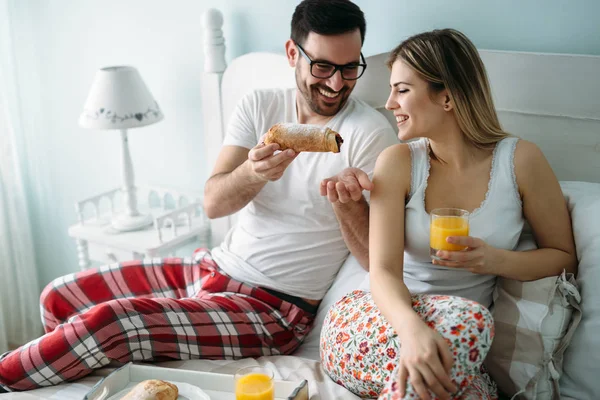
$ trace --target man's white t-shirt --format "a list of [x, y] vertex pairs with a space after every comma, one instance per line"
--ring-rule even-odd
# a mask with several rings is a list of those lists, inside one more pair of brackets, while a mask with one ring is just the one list
[[[277, 181], [268, 183], [245, 208], [240, 211], [236, 224], [227, 234], [222, 244], [212, 250], [213, 258], [224, 271], [235, 279], [257, 286], [270, 288], [295, 296], [317, 300], [322, 299], [349, 253], [341, 233], [339, 224], [329, 201], [319, 193], [320, 182], [339, 173], [347, 167], [359, 168], [371, 176], [377, 156], [387, 147], [398, 142], [391, 126], [384, 116], [363, 102], [350, 97], [344, 107], [325, 125], [342, 135], [343, 142], [340, 153], [322, 153], [308, 152], [300, 153]], [[244, 147], [250, 149], [256, 146], [264, 133], [275, 123], [297, 123], [296, 100], [296, 89], [255, 91], [244, 97], [238, 105], [230, 120], [223, 145]]]

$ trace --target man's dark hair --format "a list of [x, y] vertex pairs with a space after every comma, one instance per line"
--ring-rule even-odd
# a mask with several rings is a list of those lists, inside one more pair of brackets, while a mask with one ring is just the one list
[[291, 28], [291, 39], [298, 44], [303, 45], [310, 32], [312, 32], [322, 35], [336, 35], [351, 32], [359, 28], [361, 36], [361, 43], [364, 43], [366, 28], [366, 23], [363, 12], [357, 5], [348, 0], [303, 0], [296, 8], [292, 17]]

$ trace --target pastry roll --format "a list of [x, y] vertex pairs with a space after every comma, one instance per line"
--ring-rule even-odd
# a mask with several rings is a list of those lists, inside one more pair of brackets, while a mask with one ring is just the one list
[[330, 152], [339, 153], [343, 140], [340, 134], [327, 127], [305, 124], [281, 123], [272, 126], [264, 137], [264, 144], [278, 143], [282, 150], [291, 149], [297, 152]]
[[178, 397], [178, 390], [177, 386], [168, 382], [160, 380], [147, 380], [141, 382], [134, 387], [122, 400], [176, 400]]

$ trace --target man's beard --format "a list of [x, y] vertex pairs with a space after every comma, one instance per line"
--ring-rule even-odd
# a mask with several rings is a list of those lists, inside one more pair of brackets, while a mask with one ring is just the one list
[[326, 116], [332, 116], [337, 114], [343, 107], [346, 103], [352, 89], [347, 86], [342, 87], [336, 99], [337, 103], [330, 106], [323, 104], [322, 100], [320, 100], [320, 94], [318, 90], [320, 88], [328, 92], [332, 92], [332, 90], [325, 85], [316, 84], [308, 86], [301, 79], [297, 70], [296, 72], [296, 80], [298, 88], [310, 109], [319, 115]]

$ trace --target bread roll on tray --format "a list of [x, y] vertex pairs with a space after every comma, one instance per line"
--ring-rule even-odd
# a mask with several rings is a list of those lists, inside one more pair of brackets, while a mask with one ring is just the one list
[[134, 387], [122, 400], [176, 400], [178, 397], [178, 390], [177, 386], [168, 382], [160, 380], [147, 380], [141, 382]]

